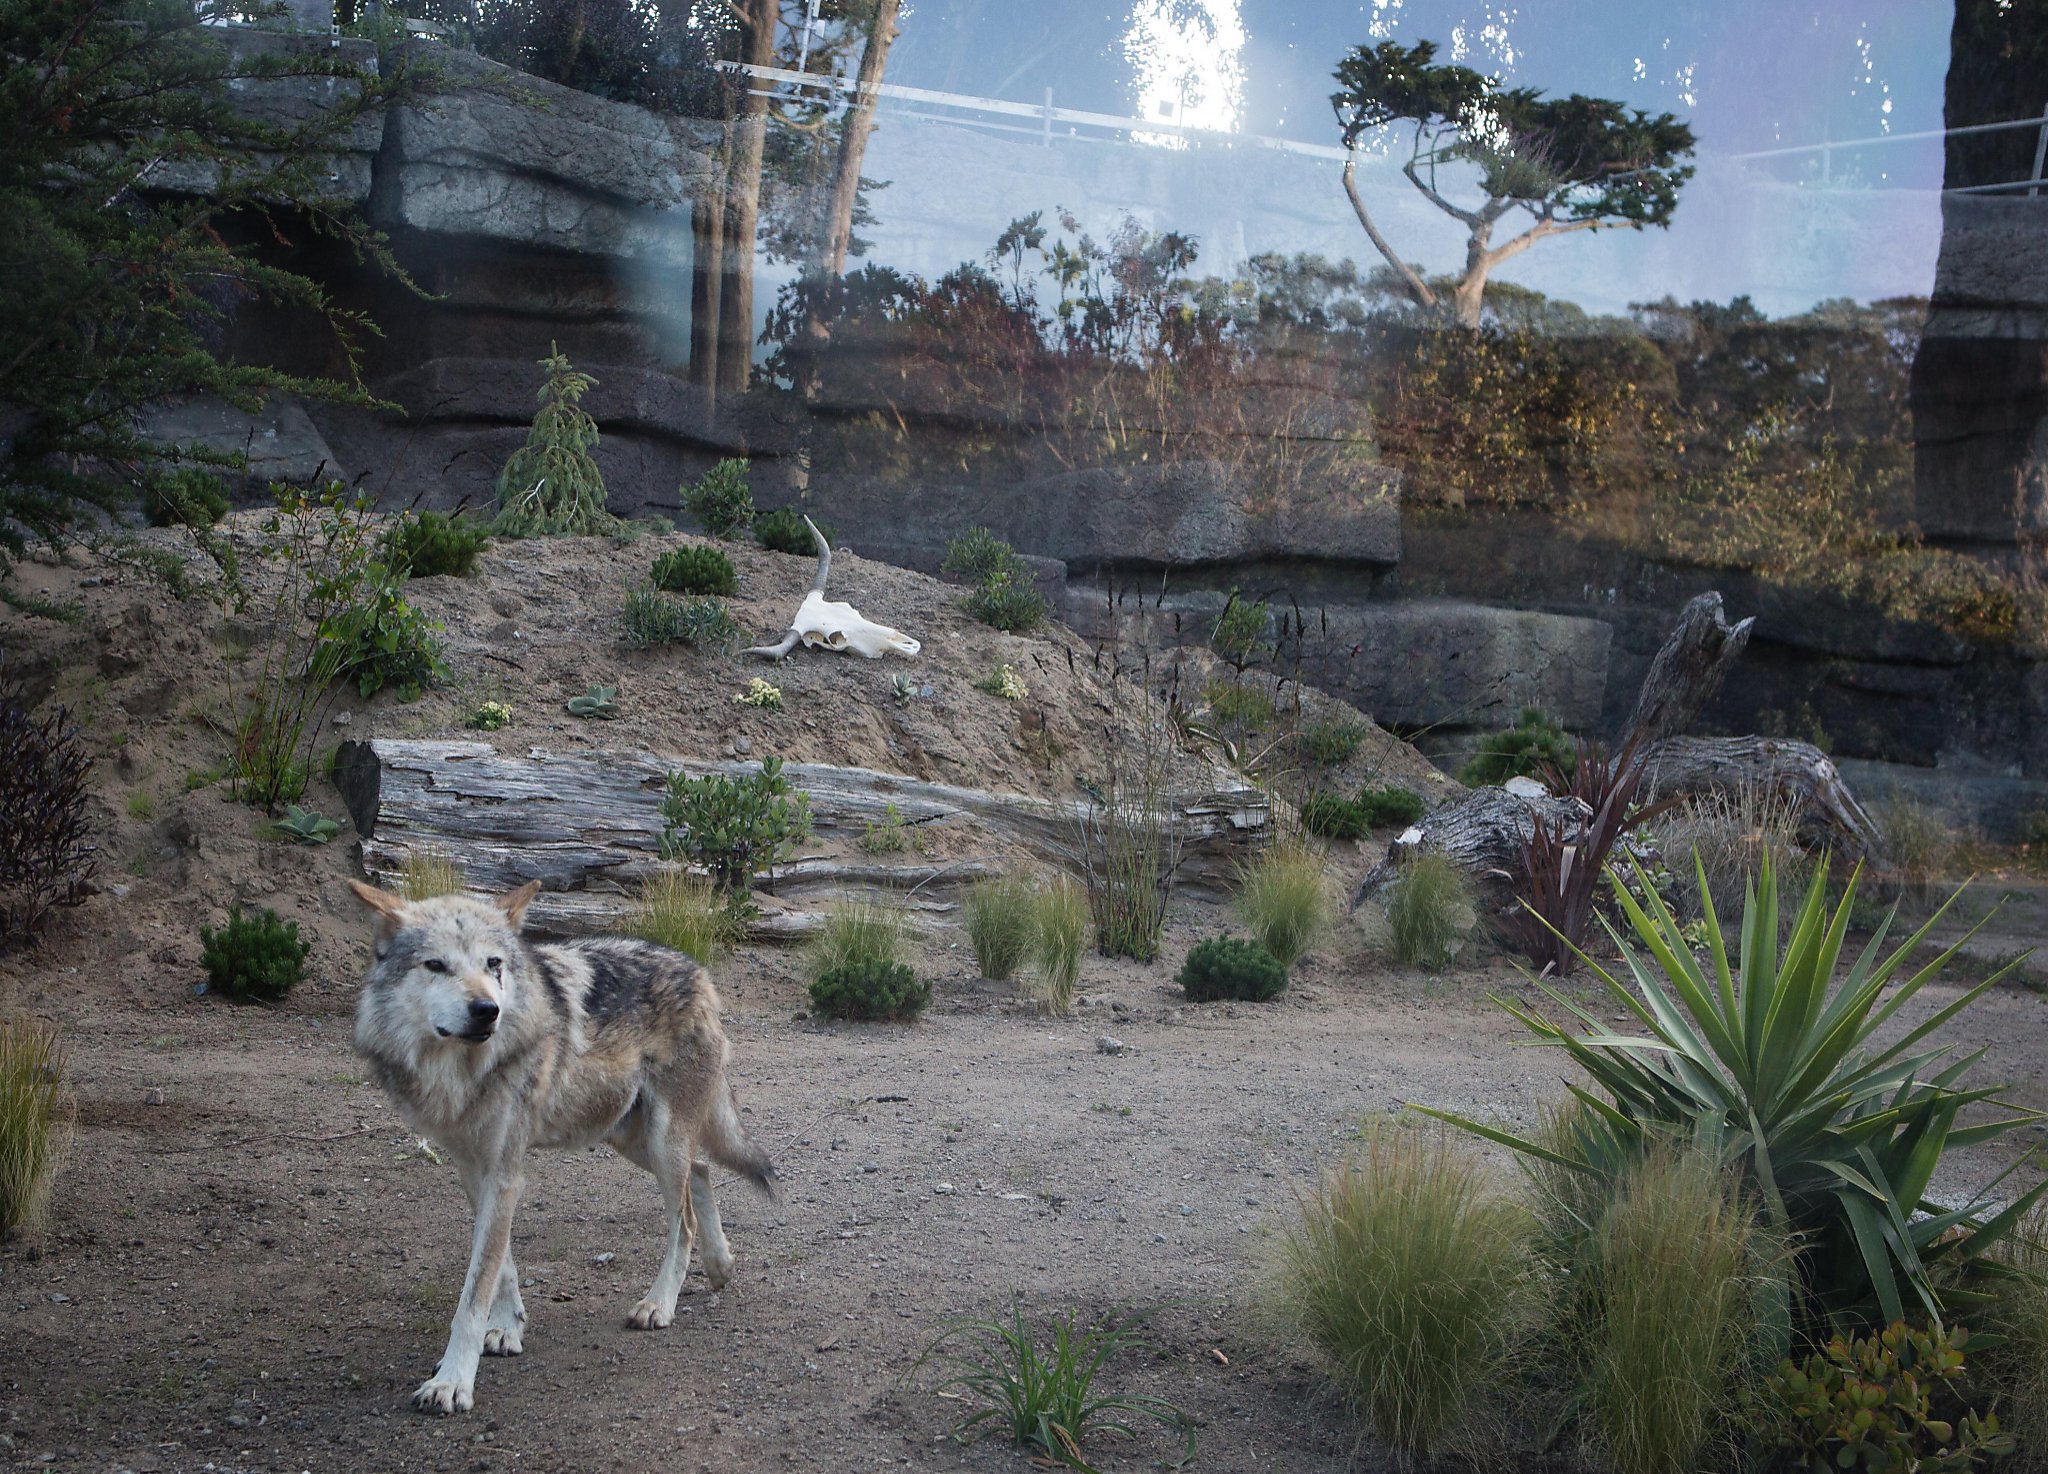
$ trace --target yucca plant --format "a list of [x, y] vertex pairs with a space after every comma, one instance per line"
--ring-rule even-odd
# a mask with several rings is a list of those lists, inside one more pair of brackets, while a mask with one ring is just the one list
[[[1887, 954], [1890, 914], [1836, 983], [1862, 870], [1829, 909], [1826, 864], [1818, 866], [1781, 946], [1778, 880], [1768, 851], [1746, 896], [1737, 957], [1731, 958], [1702, 873], [1707, 956], [1696, 958], [1679, 922], [1642, 875], [1642, 902], [1615, 876], [1612, 891], [1632, 935], [1600, 919], [1621, 958], [1621, 977], [1580, 954], [1605, 997], [1585, 1007], [1538, 978], [1534, 985], [1582, 1029], [1576, 1032], [1511, 999], [1496, 1000], [1538, 1039], [1565, 1050], [1592, 1082], [1570, 1087], [1610, 1149], [1589, 1155], [1612, 1160], [1676, 1135], [1717, 1150], [1742, 1171], [1775, 1233], [1794, 1246], [1806, 1301], [1786, 1306], [1785, 1335], [1794, 1316], [1848, 1330], [1899, 1321], [1908, 1308], [1939, 1321], [1943, 1307], [1930, 1270], [1958, 1277], [2010, 1233], [2048, 1187], [2040, 1183], [1998, 1208], [1991, 1197], [2010, 1169], [1960, 1209], [1929, 1201], [1928, 1187], [1946, 1150], [1993, 1140], [2039, 1116], [1999, 1099], [1999, 1088], [1965, 1083], [1982, 1050], [1953, 1059], [1951, 1046], [1920, 1046], [2020, 963], [2018, 959], [1887, 1041], [1879, 1038], [1977, 929], [1913, 972], [1907, 968], [1954, 898]], [[1530, 1140], [1444, 1112], [1431, 1112], [1486, 1138], [1568, 1170], [1602, 1171]], [[1602, 1019], [1617, 1008], [1646, 1034], [1618, 1034]], [[1997, 1114], [1958, 1126], [1959, 1112], [1982, 1102]]]

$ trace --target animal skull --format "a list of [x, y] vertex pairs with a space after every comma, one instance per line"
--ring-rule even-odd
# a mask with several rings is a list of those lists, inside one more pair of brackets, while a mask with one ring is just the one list
[[806, 595], [782, 641], [772, 646], [753, 647], [743, 652], [781, 661], [800, 642], [806, 647], [856, 653], [872, 660], [892, 651], [907, 656], [914, 656], [922, 649], [919, 641], [887, 626], [866, 619], [848, 603], [828, 600], [823, 597], [830, 566], [830, 547], [807, 516], [803, 519], [818, 548], [818, 565], [811, 591]]

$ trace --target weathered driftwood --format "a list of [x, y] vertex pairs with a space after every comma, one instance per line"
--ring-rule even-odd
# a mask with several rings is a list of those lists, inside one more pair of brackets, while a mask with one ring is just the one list
[[1717, 691], [1747, 643], [1755, 622], [1753, 617], [1728, 625], [1719, 593], [1709, 591], [1690, 600], [1650, 665], [1624, 738], [1644, 748], [1688, 729]]
[[1658, 743], [1647, 755], [1649, 778], [1646, 788], [1655, 795], [1696, 794], [1754, 786], [1772, 790], [1798, 803], [1803, 828], [1841, 854], [1882, 860], [1884, 849], [1882, 833], [1841, 778], [1832, 761], [1813, 744], [1781, 738], [1746, 736], [1723, 738], [1673, 737]]
[[[660, 800], [669, 772], [741, 774], [758, 770], [758, 763], [685, 761], [642, 752], [500, 754], [487, 742], [378, 740], [343, 743], [336, 762], [338, 784], [361, 837], [365, 868], [380, 881], [395, 877], [413, 852], [430, 851], [458, 862], [473, 886], [508, 889], [538, 877], [544, 889], [529, 914], [541, 930], [576, 931], [608, 925], [628, 908], [642, 878], [659, 867]], [[1069, 860], [1088, 801], [1059, 802], [931, 783], [866, 769], [789, 762], [782, 773], [809, 796], [816, 831], [857, 837], [886, 821], [891, 806], [904, 825], [979, 825], [998, 844], [1057, 863]], [[775, 868], [756, 888], [780, 900], [852, 889], [901, 891], [912, 910], [947, 910], [958, 889], [999, 869], [990, 858], [895, 864], [808, 857]], [[1239, 861], [1265, 842], [1270, 820], [1266, 797], [1258, 789], [1239, 787], [1167, 797], [1183, 840], [1177, 885], [1220, 891]], [[771, 908], [758, 934], [789, 935], [815, 924], [815, 918]]]
[[1386, 856], [1365, 876], [1351, 902], [1353, 909], [1393, 878], [1403, 864], [1427, 850], [1444, 854], [1461, 871], [1485, 887], [1512, 887], [1520, 876], [1523, 850], [1539, 815], [1553, 831], [1575, 836], [1590, 816], [1588, 806], [1578, 799], [1547, 795], [1527, 796], [1498, 787], [1481, 787], [1425, 815], [1393, 842]]

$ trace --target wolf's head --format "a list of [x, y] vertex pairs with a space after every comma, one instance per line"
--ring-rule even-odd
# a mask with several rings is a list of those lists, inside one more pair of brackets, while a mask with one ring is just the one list
[[491, 901], [456, 895], [412, 902], [352, 879], [350, 888], [379, 917], [374, 960], [367, 977], [358, 1019], [358, 1035], [374, 1034], [378, 1042], [414, 1055], [437, 1039], [481, 1047], [534, 1002], [520, 930], [525, 910], [540, 888], [537, 880]]

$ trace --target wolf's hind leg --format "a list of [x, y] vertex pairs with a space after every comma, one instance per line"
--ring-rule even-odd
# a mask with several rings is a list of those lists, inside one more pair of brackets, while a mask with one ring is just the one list
[[690, 1142], [673, 1135], [651, 1146], [648, 1163], [661, 1187], [668, 1215], [669, 1238], [667, 1250], [652, 1287], [629, 1315], [628, 1326], [635, 1329], [659, 1329], [672, 1324], [676, 1301], [687, 1272], [696, 1224], [688, 1183], [691, 1172], [692, 1151]]
[[523, 1333], [528, 1320], [519, 1286], [519, 1273], [509, 1253], [497, 1285], [483, 1342], [483, 1355], [517, 1356], [523, 1353]]
[[733, 1256], [723, 1232], [718, 1208], [712, 1189], [708, 1166], [704, 1161], [692, 1162], [690, 1181], [690, 1196], [696, 1223], [696, 1236], [702, 1250], [705, 1275], [712, 1289], [721, 1289], [730, 1281], [733, 1265]]

